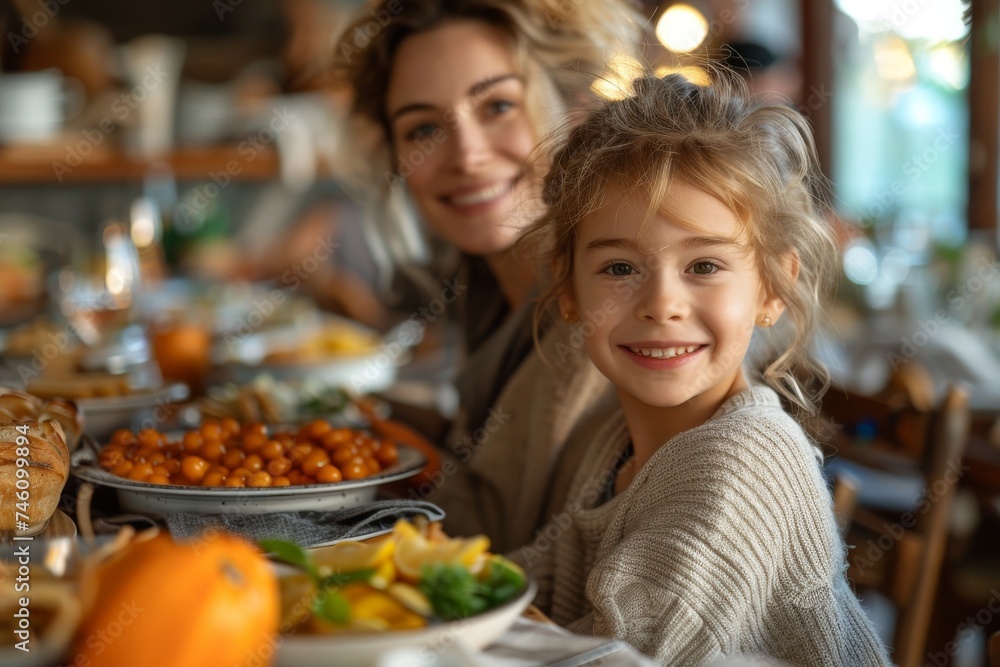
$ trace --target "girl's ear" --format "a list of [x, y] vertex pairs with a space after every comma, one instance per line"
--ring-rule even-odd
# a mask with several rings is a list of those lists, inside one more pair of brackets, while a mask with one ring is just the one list
[[555, 258], [553, 261], [553, 275], [558, 279], [563, 279], [563, 284], [557, 294], [557, 300], [560, 313], [563, 320], [569, 323], [576, 322], [579, 318], [575, 293], [573, 289], [571, 275], [569, 275], [569, 269], [562, 258]]
[[558, 301], [559, 308], [562, 319], [568, 323], [573, 323], [579, 320], [579, 314], [576, 305], [576, 301], [572, 293], [572, 287], [567, 285], [559, 292]]
[[[765, 297], [762, 306], [762, 311], [760, 319], [766, 322], [763, 326], [770, 326], [774, 323], [776, 323], [785, 310], [786, 305], [783, 299], [774, 292], [769, 292]], [[797, 251], [793, 250], [784, 256], [782, 263], [787, 279], [787, 283], [790, 287], [795, 285], [799, 274], [800, 266], [800, 259]]]

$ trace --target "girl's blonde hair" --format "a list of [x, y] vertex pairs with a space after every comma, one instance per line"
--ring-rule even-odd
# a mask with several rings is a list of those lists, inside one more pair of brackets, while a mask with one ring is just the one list
[[525, 83], [527, 115], [537, 137], [554, 136], [565, 126], [571, 109], [587, 105], [595, 99], [590, 86], [602, 73], [606, 61], [615, 54], [636, 52], [644, 23], [625, 0], [382, 0], [373, 7], [368, 3], [334, 45], [334, 69], [355, 91], [343, 143], [342, 180], [371, 205], [382, 209], [372, 216], [370, 231], [383, 239], [411, 239], [386, 250], [396, 266], [413, 275], [416, 264], [424, 263], [416, 218], [402, 187], [385, 103], [395, 55], [404, 39], [454, 21], [473, 20], [501, 30], [509, 36], [513, 55]]
[[[661, 79], [649, 76], [634, 81], [632, 95], [605, 105], [570, 132], [564, 146], [554, 155], [544, 186], [543, 199], [548, 209], [524, 241], [539, 244], [554, 270], [551, 283], [537, 305], [539, 318], [570, 283], [577, 240], [576, 225], [589, 213], [599, 208], [609, 188], [638, 188], [650, 196], [650, 220], [664, 200], [672, 180], [676, 178], [717, 198], [734, 212], [742, 226], [768, 293], [783, 299], [788, 314], [766, 333], [756, 371], [792, 405], [810, 415], [829, 385], [829, 371], [813, 354], [812, 344], [825, 300], [834, 291], [838, 260], [837, 244], [824, 214], [827, 183], [820, 170], [812, 134], [806, 120], [795, 110], [783, 106], [755, 104], [742, 80], [719, 69], [711, 86], [699, 86], [674, 73]], [[798, 279], [793, 279], [790, 263], [797, 261]]]

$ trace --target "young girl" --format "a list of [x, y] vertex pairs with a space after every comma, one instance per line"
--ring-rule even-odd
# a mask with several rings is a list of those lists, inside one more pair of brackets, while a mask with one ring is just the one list
[[[844, 575], [846, 561], [816, 449], [782, 404], [808, 414], [828, 384], [826, 371], [809, 353], [822, 295], [832, 284], [837, 254], [816, 194], [823, 184], [807, 122], [790, 108], [753, 105], [740, 84], [724, 80], [704, 88], [673, 76], [636, 80], [634, 96], [607, 105], [572, 132], [545, 182], [546, 215], [533, 233], [549, 240], [556, 276], [548, 297], [557, 301], [565, 320], [579, 322], [580, 341], [597, 367], [616, 387], [622, 414], [598, 432], [575, 477], [567, 506], [518, 556], [540, 582], [539, 604], [558, 622], [575, 631], [624, 639], [665, 664], [691, 666], [736, 653], [762, 654], [798, 665], [889, 665], [889, 660]], [[752, 337], [760, 369], [753, 373], [748, 358]]]

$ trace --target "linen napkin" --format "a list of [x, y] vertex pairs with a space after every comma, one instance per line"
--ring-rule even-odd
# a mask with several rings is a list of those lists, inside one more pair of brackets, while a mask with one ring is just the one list
[[304, 547], [318, 546], [348, 539], [360, 539], [391, 530], [396, 521], [421, 515], [432, 521], [441, 521], [446, 514], [437, 506], [427, 501], [397, 499], [385, 499], [355, 507], [332, 511], [305, 511], [264, 514], [206, 514], [178, 513], [166, 515], [164, 520], [171, 535], [176, 538], [191, 537], [211, 528], [221, 528], [254, 541], [265, 539], [279, 539], [293, 542]]

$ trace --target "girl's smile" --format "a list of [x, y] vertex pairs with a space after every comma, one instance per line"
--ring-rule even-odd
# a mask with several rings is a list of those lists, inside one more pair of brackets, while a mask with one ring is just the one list
[[707, 347], [703, 344], [696, 344], [661, 342], [654, 341], [634, 343], [619, 346], [637, 365], [653, 370], [658, 370], [672, 368], [677, 368], [689, 362], [699, 353]]

